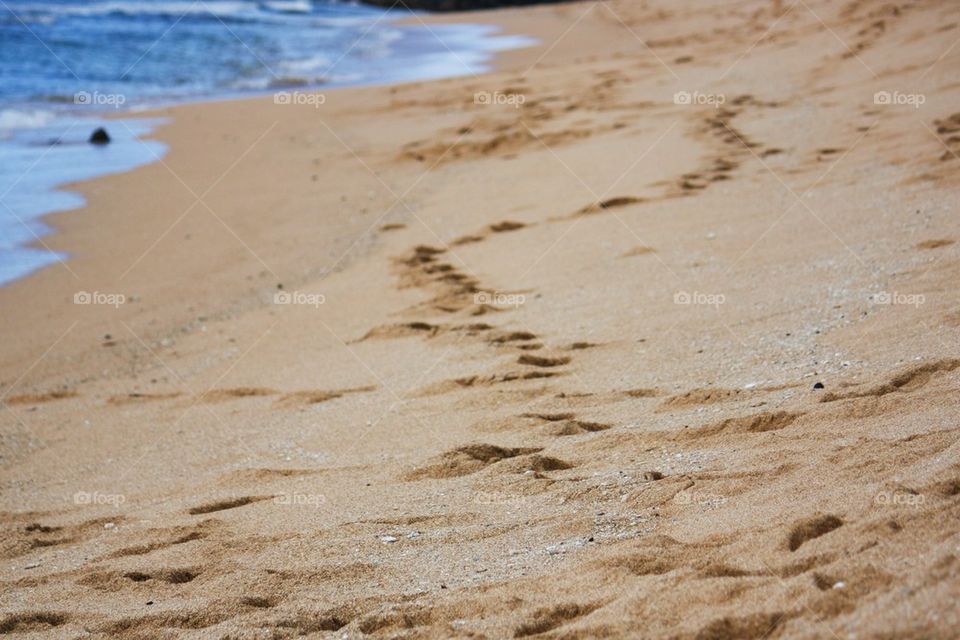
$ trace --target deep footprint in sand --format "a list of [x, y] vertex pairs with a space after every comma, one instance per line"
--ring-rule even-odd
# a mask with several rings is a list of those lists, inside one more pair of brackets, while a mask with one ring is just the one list
[[508, 448], [487, 444], [474, 444], [458, 448], [443, 454], [433, 463], [415, 470], [406, 475], [406, 480], [417, 480], [426, 478], [439, 479], [452, 478], [471, 474], [499, 461], [541, 451], [541, 448]]

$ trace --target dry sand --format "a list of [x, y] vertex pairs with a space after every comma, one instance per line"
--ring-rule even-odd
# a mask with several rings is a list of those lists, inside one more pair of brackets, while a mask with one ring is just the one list
[[[90, 206], [51, 218], [58, 231], [46, 244], [74, 258], [1, 290], [2, 633], [53, 637], [180, 638], [393, 637], [950, 638], [960, 630], [960, 348], [958, 169], [960, 165], [960, 6], [950, 2], [683, 2], [622, 0], [495, 12], [471, 17], [541, 37], [543, 45], [505, 55], [494, 74], [440, 82], [329, 92], [322, 107], [275, 105], [270, 98], [175, 107], [157, 137], [172, 146], [164, 162], [79, 186]], [[72, 303], [80, 291], [127, 296], [122, 306]], [[274, 304], [280, 285], [296, 304]], [[476, 93], [512, 97], [476, 104]]]

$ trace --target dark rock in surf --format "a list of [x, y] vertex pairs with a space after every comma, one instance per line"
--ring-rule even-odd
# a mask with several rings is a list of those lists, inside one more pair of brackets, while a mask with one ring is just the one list
[[89, 139], [89, 143], [97, 145], [101, 145], [108, 144], [111, 140], [106, 130], [102, 127], [96, 129], [91, 135]]

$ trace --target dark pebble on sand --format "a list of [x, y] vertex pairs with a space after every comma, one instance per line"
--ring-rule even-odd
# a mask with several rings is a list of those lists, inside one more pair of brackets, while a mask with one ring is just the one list
[[813, 385], [813, 389], [817, 390], [822, 389], [824, 389], [824, 387], [823, 383], [819, 382], [818, 382]]
[[102, 127], [96, 129], [91, 135], [89, 139], [89, 143], [101, 145], [110, 143], [110, 138], [106, 130]]

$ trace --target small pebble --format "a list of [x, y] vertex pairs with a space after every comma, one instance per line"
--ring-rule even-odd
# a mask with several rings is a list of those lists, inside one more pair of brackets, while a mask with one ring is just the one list
[[380, 537], [380, 540], [385, 543], [393, 543], [399, 540], [398, 539], [398, 538], [394, 536], [390, 535], [385, 535]]

